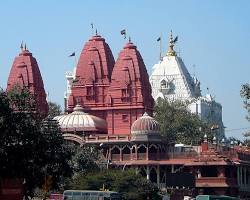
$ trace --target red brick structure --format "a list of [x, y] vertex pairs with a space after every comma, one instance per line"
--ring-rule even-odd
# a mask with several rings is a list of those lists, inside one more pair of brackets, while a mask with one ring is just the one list
[[108, 45], [105, 41], [105, 39], [98, 35], [95, 35], [85, 44], [80, 56], [80, 58], [77, 65], [75, 78], [72, 83], [71, 94], [68, 99], [68, 106], [67, 111], [72, 112], [74, 107], [78, 104], [82, 105], [87, 112], [93, 115], [106, 119], [106, 98], [108, 90], [110, 83], [111, 75], [114, 65], [114, 59], [111, 51]]
[[26, 48], [21, 48], [21, 52], [19, 54], [14, 60], [9, 76], [7, 86], [7, 91], [11, 90], [13, 87], [17, 85], [24, 89], [24, 87], [28, 88], [32, 95], [34, 95], [38, 112], [43, 116], [46, 116], [48, 112], [48, 105], [46, 99], [46, 95], [42, 78], [37, 61], [36, 60], [32, 55], [32, 53], [25, 47]]
[[130, 134], [130, 129], [134, 121], [143, 115], [146, 109], [149, 113], [153, 113], [152, 112], [154, 101], [151, 95], [151, 87], [149, 81], [149, 79], [145, 65], [141, 56], [135, 45], [131, 42], [128, 42], [120, 53], [115, 65], [114, 69], [112, 73], [111, 82], [108, 93], [107, 101], [108, 109], [108, 114], [107, 118], [108, 126], [108, 134]]
[[115, 65], [114, 63], [114, 59], [110, 49], [104, 38], [98, 35], [94, 35], [84, 46], [76, 70], [75, 78], [72, 83], [71, 92], [67, 101], [67, 111], [72, 112], [74, 107], [78, 104], [82, 105], [85, 111], [91, 114], [102, 118], [108, 122], [108, 134], [120, 134], [129, 135], [132, 123], [143, 114], [147, 110], [150, 114], [152, 112], [154, 101], [151, 95], [151, 88], [146, 68], [141, 56], [135, 45], [131, 42], [127, 43], [124, 48], [120, 53]]

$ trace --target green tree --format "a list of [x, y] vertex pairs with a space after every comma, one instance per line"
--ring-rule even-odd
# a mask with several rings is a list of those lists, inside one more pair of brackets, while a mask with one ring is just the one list
[[163, 136], [167, 138], [170, 142], [174, 142], [188, 144], [196, 144], [200, 142], [204, 136], [205, 132], [211, 139], [211, 132], [208, 127], [208, 124], [200, 120], [198, 116], [190, 112], [187, 107], [188, 103], [179, 101], [168, 101], [160, 98], [155, 106], [155, 117], [161, 125], [161, 132]]
[[101, 156], [98, 150], [95, 146], [88, 146], [86, 145], [82, 147], [75, 148], [73, 157], [72, 158], [72, 166], [74, 173], [79, 173], [86, 174], [87, 172], [94, 171], [98, 169], [99, 169], [98, 160], [102, 159], [101, 158]]
[[52, 118], [61, 114], [62, 114], [62, 110], [60, 105], [54, 102], [48, 102], [49, 110], [48, 116], [50, 116]]
[[0, 173], [0, 178], [21, 178], [25, 180], [25, 193], [26, 199], [33, 196], [33, 191], [36, 186], [41, 188], [44, 183], [45, 177], [49, 175], [52, 176], [52, 183], [51, 187], [56, 188], [59, 180], [61, 176], [70, 175], [71, 170], [68, 163], [71, 157], [71, 153], [69, 152], [64, 144], [62, 134], [56, 122], [50, 119], [42, 121], [38, 113], [33, 109], [35, 104], [34, 99], [27, 89], [17, 89], [16, 88], [7, 94], [1, 90], [0, 97], [0, 106], [1, 110], [0, 119], [0, 133], [1, 149], [0, 160], [1, 164]]
[[120, 193], [123, 199], [138, 200], [142, 200], [147, 199], [147, 195], [152, 199], [159, 199], [159, 196], [157, 194], [158, 190], [155, 184], [148, 181], [138, 173], [137, 175], [133, 169], [123, 171], [115, 169], [108, 169], [110, 170], [105, 170], [93, 172], [89, 173], [86, 175], [79, 174], [75, 179], [73, 179], [70, 187], [73, 189], [99, 190], [104, 188], [109, 190], [116, 191]]
[[[244, 108], [246, 109], [248, 114], [247, 114], [246, 118], [249, 122], [250, 120], [250, 85], [247, 83], [243, 85], [242, 86], [240, 93], [242, 98], [243, 98]], [[250, 131], [248, 130], [247, 132], [243, 134], [245, 137], [246, 138], [244, 142], [247, 146], [250, 146], [250, 138], [249, 140], [250, 135]]]

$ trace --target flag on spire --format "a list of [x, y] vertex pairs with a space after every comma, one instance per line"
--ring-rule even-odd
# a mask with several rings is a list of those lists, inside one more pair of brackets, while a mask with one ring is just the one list
[[75, 52], [73, 52], [73, 53], [68, 56], [71, 57], [75, 56]]
[[176, 43], [178, 41], [178, 37], [177, 35], [173, 41], [173, 43]]
[[120, 31], [121, 35], [124, 35], [124, 39], [126, 39], [126, 29], [124, 29]]

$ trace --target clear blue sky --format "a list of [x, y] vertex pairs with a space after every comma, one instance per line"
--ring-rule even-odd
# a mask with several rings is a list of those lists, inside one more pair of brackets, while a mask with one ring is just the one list
[[[243, 107], [239, 92], [242, 84], [250, 81], [250, 11], [250, 1], [220, 0], [206, 0], [202, 1], [190, 0], [175, 1], [164, 0], [160, 1], [152, 0], [121, 1], [115, 0], [104, 1], [92, 0], [84, 0], [73, 1], [66, 0], [54, 1], [50, 0], [34, 1], [30, 0], [22, 1], [7, 0], [0, 3], [0, 87], [5, 88], [9, 72], [14, 58], [19, 52], [20, 42], [24, 40], [30, 50], [37, 59], [43, 78], [46, 90], [49, 91], [49, 100], [63, 104], [63, 94], [66, 88], [66, 84], [64, 76], [65, 72], [72, 69], [74, 65], [74, 59], [67, 56], [74, 51], [79, 55], [84, 43], [91, 35], [91, 22], [97, 27], [98, 31], [106, 39], [116, 59], [125, 42], [119, 32], [125, 27], [133, 41], [138, 47], [143, 57], [149, 73], [151, 73], [152, 65], [158, 62], [159, 48], [156, 40], [162, 32], [164, 52], [166, 52], [168, 34], [172, 28], [174, 34], [179, 36], [177, 50], [181, 49], [181, 56], [192, 75], [193, 71], [192, 65], [196, 64], [196, 73], [201, 82], [201, 86], [204, 94], [209, 86], [210, 91], [223, 106], [223, 120], [227, 129], [231, 129], [249, 127], [250, 125], [245, 118], [246, 113]], [[226, 132], [227, 136], [241, 137], [242, 130]]]

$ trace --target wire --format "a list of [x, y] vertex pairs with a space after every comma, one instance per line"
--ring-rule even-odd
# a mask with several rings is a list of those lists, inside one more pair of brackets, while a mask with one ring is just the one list
[[225, 130], [225, 132], [235, 131], [240, 130], [250, 129], [250, 127], [246, 127], [242, 128], [238, 128]]

